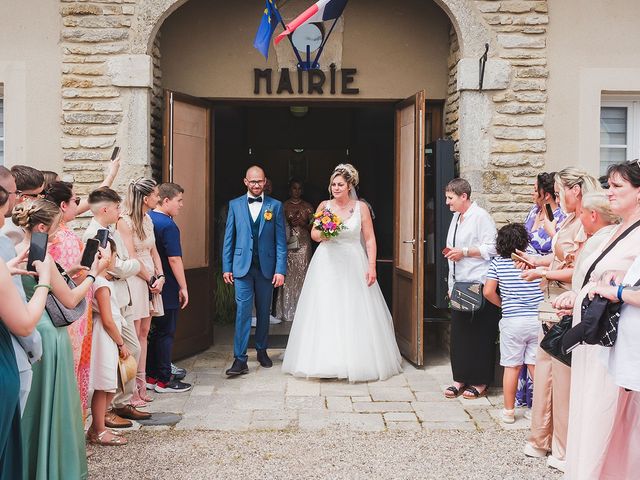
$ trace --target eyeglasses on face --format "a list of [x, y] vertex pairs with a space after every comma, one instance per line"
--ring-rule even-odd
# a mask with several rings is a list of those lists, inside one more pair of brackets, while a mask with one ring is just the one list
[[248, 183], [253, 186], [258, 186], [265, 183], [265, 180], [247, 180]]
[[40, 198], [44, 196], [43, 194], [39, 193], [25, 193], [20, 191], [19, 197], [20, 196], [25, 197], [36, 198]]

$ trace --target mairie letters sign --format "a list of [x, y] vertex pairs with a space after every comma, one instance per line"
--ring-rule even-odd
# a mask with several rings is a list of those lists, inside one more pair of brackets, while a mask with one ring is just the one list
[[311, 69], [306, 71], [298, 70], [292, 72], [287, 68], [282, 69], [274, 75], [273, 69], [254, 69], [254, 94], [258, 95], [264, 92], [269, 95], [275, 94], [280, 95], [287, 94], [292, 95], [296, 94], [321, 95], [327, 94], [334, 95], [338, 93], [345, 95], [355, 95], [359, 94], [359, 89], [352, 86], [358, 69], [352, 68], [343, 68], [338, 70], [332, 65], [328, 73], [318, 69]]

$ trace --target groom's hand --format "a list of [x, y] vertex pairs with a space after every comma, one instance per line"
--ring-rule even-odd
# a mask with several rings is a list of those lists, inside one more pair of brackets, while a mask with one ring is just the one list
[[233, 276], [232, 272], [224, 272], [223, 275], [223, 279], [226, 284], [233, 284], [234, 282]]
[[284, 283], [285, 278], [284, 275], [280, 274], [275, 274], [273, 278], [272, 283], [274, 286], [274, 288], [276, 288], [280, 287], [285, 284]]

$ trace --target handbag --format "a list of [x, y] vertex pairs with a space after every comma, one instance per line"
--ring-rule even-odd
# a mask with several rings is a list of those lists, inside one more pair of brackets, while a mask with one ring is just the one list
[[[55, 327], [65, 327], [75, 322], [85, 314], [87, 307], [86, 298], [83, 298], [74, 308], [69, 308], [65, 306], [56, 298], [52, 292], [49, 292], [46, 301], [45, 308], [52, 322]], [[77, 285], [62, 268], [61, 266], [56, 263], [56, 266], [70, 289], [74, 289]]]
[[[451, 308], [456, 311], [473, 313], [480, 310], [484, 307], [485, 300], [483, 294], [483, 284], [477, 281], [473, 282], [461, 282], [456, 281], [455, 276], [456, 262], [453, 262], [453, 279], [454, 283], [451, 294], [450, 299]], [[455, 243], [459, 221], [458, 215], [453, 237], [453, 247], [455, 247]]]
[[568, 366], [571, 366], [571, 352], [564, 352], [562, 344], [563, 338], [568, 331], [571, 330], [573, 318], [571, 315], [566, 315], [558, 322], [549, 327], [543, 322], [543, 328], [544, 336], [540, 343], [540, 347], [551, 356]]
[[[617, 336], [617, 331], [620, 314], [620, 303], [613, 303], [597, 295], [591, 300], [585, 296], [581, 305], [581, 322], [571, 329], [571, 322], [563, 334], [560, 345], [561, 351], [568, 356], [574, 348], [583, 343], [608, 347], [614, 346]], [[640, 220], [628, 228], [597, 257], [588, 270], [584, 278], [582, 288], [589, 283], [590, 277], [596, 266], [619, 242], [640, 225]]]

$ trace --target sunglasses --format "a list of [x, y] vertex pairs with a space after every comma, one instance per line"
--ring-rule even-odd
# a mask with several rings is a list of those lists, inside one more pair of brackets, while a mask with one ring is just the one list
[[76, 206], [80, 206], [79, 205], [81, 201], [81, 198], [77, 196], [74, 198], [70, 199], [69, 203], [70, 202], [74, 202], [76, 205]]

